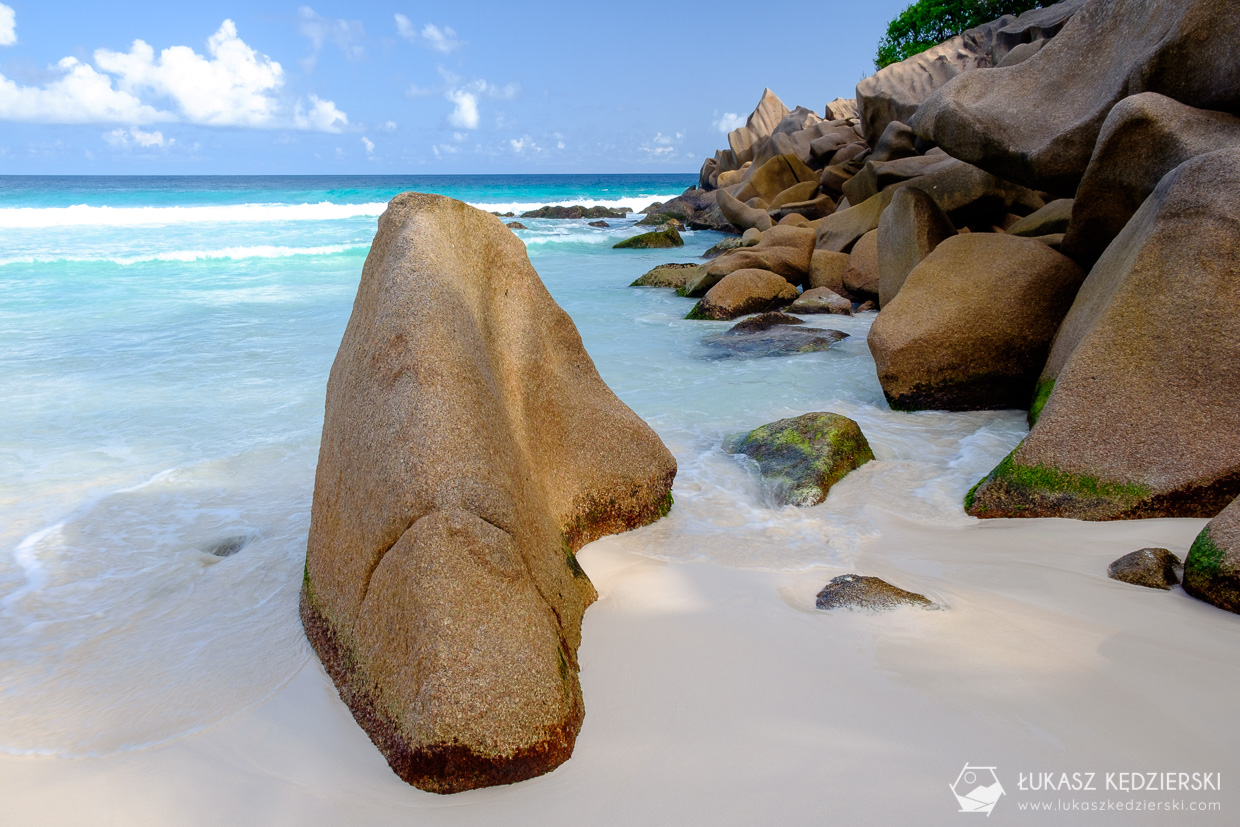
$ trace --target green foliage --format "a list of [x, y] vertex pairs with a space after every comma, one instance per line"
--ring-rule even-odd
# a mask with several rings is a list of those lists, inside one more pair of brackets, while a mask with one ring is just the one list
[[928, 49], [968, 29], [996, 19], [1006, 14], [1019, 14], [1032, 9], [1052, 5], [1053, 0], [916, 0], [889, 24], [886, 35], [879, 43], [875, 64], [878, 69], [903, 60]]

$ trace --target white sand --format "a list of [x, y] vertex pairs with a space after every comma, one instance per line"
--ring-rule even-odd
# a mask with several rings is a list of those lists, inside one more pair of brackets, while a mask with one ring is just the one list
[[[581, 660], [587, 714], [573, 759], [550, 775], [516, 785], [444, 797], [418, 791], [397, 779], [355, 723], [314, 659], [270, 700], [219, 725], [161, 747], [91, 759], [0, 757], [0, 823], [7, 825], [382, 825], [901, 824], [980, 823], [960, 814], [948, 787], [965, 763], [996, 767], [1008, 793], [995, 807], [994, 823], [1227, 824], [1240, 818], [1240, 759], [1235, 692], [1240, 683], [1240, 619], [1184, 595], [1140, 589], [1106, 579], [1107, 562], [1145, 545], [1164, 545], [1182, 556], [1204, 520], [1173, 520], [1096, 524], [1057, 520], [991, 522], [931, 529], [874, 511], [881, 536], [864, 544], [855, 571], [882, 576], [948, 607], [942, 611], [907, 609], [882, 615], [813, 610], [814, 592], [841, 569], [773, 574], [700, 563], [666, 563], [633, 554], [643, 532], [605, 539], [583, 550], [580, 559], [602, 596], [586, 615]], [[1222, 773], [1220, 793], [1038, 793], [1017, 791], [1018, 772], [1065, 772], [1105, 772], [1193, 771]], [[1223, 803], [1219, 813], [1021, 813], [1018, 802], [1077, 800], [1211, 800]]]

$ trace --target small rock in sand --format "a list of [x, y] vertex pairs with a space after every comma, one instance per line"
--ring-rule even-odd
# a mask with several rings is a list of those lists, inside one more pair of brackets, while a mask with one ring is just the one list
[[935, 605], [923, 595], [904, 590], [876, 577], [853, 574], [845, 574], [832, 579], [817, 595], [816, 608], [826, 610], [840, 608], [857, 609], [875, 612], [891, 610], [904, 605], [918, 606], [929, 608]]
[[1111, 563], [1108, 567], [1107, 574], [1110, 578], [1135, 585], [1150, 588], [1166, 590], [1180, 582], [1176, 569], [1182, 569], [1182, 562], [1176, 555], [1164, 548], [1145, 548], [1122, 556]]

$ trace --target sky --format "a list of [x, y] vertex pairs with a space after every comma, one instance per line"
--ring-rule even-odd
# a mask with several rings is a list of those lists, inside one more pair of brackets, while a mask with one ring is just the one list
[[828, 100], [853, 95], [857, 81], [873, 72], [874, 50], [888, 23], [910, 0], [783, 2], [767, 5], [736, 2], [651, 4], [570, 2], [282, 2], [218, 0], [191, 2], [59, 2], [55, 0], [0, 0], [0, 174], [394, 174], [695, 172], [752, 110], [768, 85], [788, 105], [822, 110]]

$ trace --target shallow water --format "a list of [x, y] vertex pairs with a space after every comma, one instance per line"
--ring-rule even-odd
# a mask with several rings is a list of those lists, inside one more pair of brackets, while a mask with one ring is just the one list
[[[407, 187], [444, 192], [493, 211], [519, 211], [551, 202], [641, 206], [673, 195], [692, 182], [689, 176], [510, 176], [438, 179], [0, 179], [0, 366], [5, 404], [0, 409], [0, 699], [0, 751], [65, 755], [101, 754], [167, 741], [236, 714], [275, 692], [309, 656], [296, 615], [326, 381], [378, 215], [388, 197]], [[676, 505], [667, 519], [627, 536], [625, 546], [651, 556], [771, 570], [850, 566], [862, 542], [876, 536], [875, 507], [929, 527], [965, 524], [960, 498], [1025, 434], [1020, 412], [903, 414], [888, 410], [864, 341], [872, 316], [812, 319], [851, 336], [825, 352], [770, 359], [710, 360], [701, 339], [728, 326], [682, 319], [693, 303], [666, 290], [626, 287], [632, 280], [660, 262], [693, 260], [721, 236], [687, 231], [685, 249], [619, 252], [610, 245], [631, 234], [632, 217], [602, 231], [582, 221], [521, 220], [531, 229], [518, 232], [551, 293], [572, 316], [605, 381], [662, 436], [677, 458]], [[776, 507], [751, 466], [721, 450], [728, 439], [764, 423], [814, 410], [836, 411], [859, 421], [878, 458], [838, 484], [824, 504], [810, 508]]]

